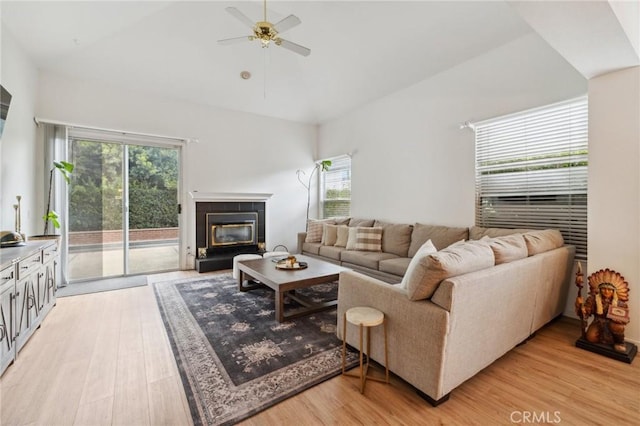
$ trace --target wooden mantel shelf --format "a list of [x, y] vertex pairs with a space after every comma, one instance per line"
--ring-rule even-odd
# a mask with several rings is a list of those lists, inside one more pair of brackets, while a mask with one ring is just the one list
[[244, 193], [222, 192], [202, 192], [195, 190], [188, 192], [193, 201], [262, 201], [266, 201], [274, 195], [270, 193]]

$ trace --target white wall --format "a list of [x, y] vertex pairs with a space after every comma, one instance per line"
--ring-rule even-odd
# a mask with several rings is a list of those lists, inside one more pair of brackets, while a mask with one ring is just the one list
[[474, 224], [475, 174], [474, 134], [471, 130], [459, 130], [459, 123], [485, 119], [582, 95], [587, 91], [586, 81], [538, 36], [532, 34], [519, 39], [410, 87], [369, 104], [344, 116], [321, 125], [318, 134], [320, 157], [329, 157], [347, 152], [354, 152], [352, 160], [352, 215], [370, 217], [411, 223], [418, 222], [435, 224], [468, 226]]
[[640, 344], [640, 116], [640, 66], [600, 76], [589, 80], [589, 187], [588, 210], [588, 240], [589, 262], [587, 275], [605, 268], [613, 269], [623, 275], [630, 286], [630, 303], [631, 321], [625, 332], [626, 338]]
[[195, 255], [195, 227], [191, 217], [189, 191], [252, 193], [272, 193], [273, 197], [267, 202], [267, 249], [281, 243], [295, 251], [297, 231], [304, 230], [306, 198], [306, 191], [296, 179], [296, 169], [312, 167], [316, 141], [316, 130], [313, 126], [199, 105], [69, 79], [56, 75], [44, 73], [40, 75], [38, 116], [42, 118], [104, 128], [197, 139], [198, 143], [189, 143], [185, 149], [185, 187], [182, 194], [183, 218], [187, 223], [185, 248]]
[[[531, 34], [457, 66], [411, 87], [388, 96], [321, 126], [318, 134], [320, 157], [328, 157], [344, 152], [354, 152], [352, 161], [353, 215], [410, 223], [417, 222], [446, 225], [469, 226], [474, 224], [475, 200], [475, 153], [474, 134], [470, 129], [460, 130], [459, 125], [465, 121], [478, 121], [584, 95], [587, 91], [587, 81], [537, 35]], [[569, 291], [565, 315], [573, 316], [574, 288]]]
[[34, 167], [37, 155], [36, 140], [36, 128], [33, 119], [35, 113], [37, 96], [37, 69], [20, 48], [13, 37], [3, 26], [0, 30], [1, 59], [0, 66], [0, 83], [13, 95], [0, 146], [0, 230], [15, 230], [15, 212], [13, 205], [17, 203], [16, 196], [21, 195], [22, 224], [21, 231], [26, 234], [35, 234], [35, 225], [41, 223], [41, 216], [45, 213], [36, 210], [37, 187], [42, 180], [42, 171]]

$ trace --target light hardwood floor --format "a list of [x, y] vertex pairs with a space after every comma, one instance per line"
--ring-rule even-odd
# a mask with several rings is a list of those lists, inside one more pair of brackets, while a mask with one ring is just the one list
[[[0, 380], [0, 425], [192, 425], [188, 405], [151, 286], [146, 286], [108, 292], [62, 298]], [[390, 385], [368, 381], [364, 396], [360, 395], [355, 378], [336, 377], [283, 402], [245, 421], [244, 425], [343, 425], [347, 424], [434, 425], [438, 424], [459, 425], [559, 424], [574, 425], [633, 425], [640, 419], [640, 360], [630, 365], [575, 348], [573, 344], [579, 332], [576, 321], [563, 319], [544, 328], [531, 340], [513, 350], [455, 390], [449, 401], [435, 408], [421, 399], [409, 385], [394, 376]], [[154, 281], [197, 275], [191, 271], [149, 276]]]

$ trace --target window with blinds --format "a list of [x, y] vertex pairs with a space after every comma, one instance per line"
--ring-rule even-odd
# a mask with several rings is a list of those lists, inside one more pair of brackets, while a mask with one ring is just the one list
[[476, 225], [486, 227], [540, 229], [552, 228], [561, 230], [566, 244], [576, 245], [576, 259], [587, 260], [587, 178], [588, 156], [588, 105], [586, 97], [577, 99], [486, 121], [476, 124]]
[[350, 216], [351, 191], [351, 158], [345, 155], [337, 158], [331, 159], [332, 164], [328, 170], [320, 174], [321, 191], [320, 192], [320, 200], [323, 218], [338, 217], [346, 217]]

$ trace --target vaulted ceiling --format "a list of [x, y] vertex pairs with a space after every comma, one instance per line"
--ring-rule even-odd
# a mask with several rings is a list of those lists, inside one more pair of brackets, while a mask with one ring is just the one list
[[[437, 1], [267, 1], [267, 19], [274, 23], [290, 14], [298, 16], [303, 23], [282, 34], [283, 38], [310, 48], [310, 56], [304, 57], [277, 46], [262, 49], [258, 41], [222, 46], [216, 40], [250, 34], [250, 29], [224, 10], [232, 5], [256, 22], [263, 19], [263, 1], [145, 1], [28, 2], [1, 1], [0, 8], [3, 28], [15, 38], [39, 69], [72, 78], [225, 108], [310, 123], [319, 123], [380, 97], [406, 87], [527, 34], [537, 32], [587, 78], [610, 70], [638, 64], [637, 18], [620, 18], [639, 10], [636, 4], [615, 6], [605, 1], [569, 2]], [[252, 78], [245, 80], [240, 77], [241, 71], [250, 71]]]

